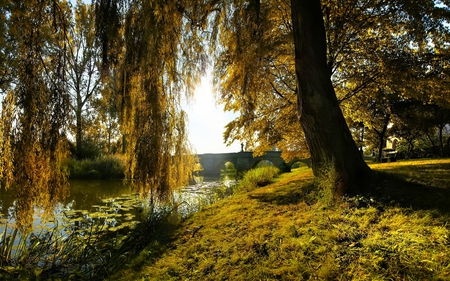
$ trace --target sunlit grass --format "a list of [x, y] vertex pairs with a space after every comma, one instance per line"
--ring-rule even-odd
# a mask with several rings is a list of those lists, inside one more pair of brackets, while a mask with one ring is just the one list
[[320, 199], [321, 194], [315, 187], [311, 171], [305, 169], [282, 175], [274, 183], [247, 193], [240, 193], [205, 208], [186, 221], [163, 251], [157, 251], [157, 255], [152, 254], [152, 244], [148, 247], [126, 267], [110, 279], [135, 280], [364, 280], [450, 280], [450, 211], [448, 207], [450, 179], [442, 175], [448, 175], [450, 168], [450, 159], [440, 160], [405, 161], [370, 165], [379, 175], [373, 185], [373, 192], [345, 198], [334, 205], [324, 204]]
[[426, 185], [426, 186], [439, 187], [445, 187], [450, 186], [450, 159], [414, 159], [416, 160], [402, 161], [392, 163], [374, 164], [370, 168], [381, 171], [392, 173], [407, 180], [407, 181]]
[[280, 170], [273, 166], [262, 166], [255, 169], [250, 170], [245, 173], [239, 184], [239, 187], [241, 190], [250, 191], [258, 187], [265, 186], [269, 184], [280, 174]]

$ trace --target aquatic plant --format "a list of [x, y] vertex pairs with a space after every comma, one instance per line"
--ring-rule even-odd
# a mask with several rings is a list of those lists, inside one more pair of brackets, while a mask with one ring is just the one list
[[171, 201], [149, 203], [144, 199], [135, 194], [125, 195], [119, 197], [103, 199], [101, 204], [92, 206], [91, 210], [65, 210], [63, 221], [51, 228], [43, 228], [38, 232], [29, 232], [23, 231], [5, 222], [3, 231], [0, 235], [0, 280], [33, 279], [54, 279], [101, 280], [108, 276], [132, 257], [136, 255], [148, 244], [159, 245], [153, 247], [163, 247], [178, 227], [194, 213], [212, 203], [231, 195], [234, 185], [229, 184], [224, 186], [218, 185], [194, 196], [184, 193], [173, 196]]

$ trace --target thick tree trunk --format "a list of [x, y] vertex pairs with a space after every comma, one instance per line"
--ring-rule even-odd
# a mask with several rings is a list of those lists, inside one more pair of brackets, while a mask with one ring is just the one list
[[337, 174], [335, 185], [335, 194], [338, 196], [344, 193], [355, 192], [364, 187], [364, 180], [372, 172], [363, 160], [353, 139], [339, 106], [330, 77], [330, 71], [326, 62], [326, 49], [325, 32], [320, 0], [291, 0], [292, 17], [295, 48], [295, 62], [298, 87], [298, 102], [299, 118], [309, 146], [311, 154], [312, 166], [315, 176], [321, 176], [323, 169], [331, 164]]

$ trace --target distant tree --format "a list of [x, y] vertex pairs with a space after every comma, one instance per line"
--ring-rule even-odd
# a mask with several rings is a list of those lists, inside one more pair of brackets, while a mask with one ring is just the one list
[[[359, 95], [353, 98], [352, 102], [360, 104], [351, 115], [350, 115], [353, 121], [361, 122], [367, 130], [367, 136], [370, 141], [371, 138], [373, 146], [376, 148], [377, 161], [381, 163], [382, 154], [386, 144], [386, 139], [389, 133], [389, 128], [392, 124], [393, 117], [392, 108], [395, 103], [400, 99], [399, 95], [387, 87], [374, 89], [375, 93], [368, 95]], [[374, 137], [369, 136], [373, 133]]]
[[67, 56], [68, 70], [68, 86], [71, 97], [70, 107], [71, 107], [75, 120], [76, 155], [82, 158], [85, 156], [83, 152], [83, 134], [86, 122], [89, 115], [96, 111], [93, 107], [93, 101], [99, 93], [100, 81], [100, 49], [96, 46], [95, 35], [95, 14], [92, 6], [85, 4], [78, 0], [74, 10], [73, 25], [69, 30], [70, 40], [68, 40]]
[[[448, 152], [446, 152], [445, 146], [444, 131], [450, 123], [450, 108], [444, 108], [436, 104], [431, 104], [427, 106], [430, 107], [430, 111], [432, 112], [430, 123], [437, 129], [438, 141], [438, 155], [441, 157], [445, 156]], [[447, 143], [447, 151], [449, 150], [450, 136], [448, 136]]]
[[391, 129], [392, 134], [405, 140], [408, 144], [405, 157], [410, 158], [414, 148], [415, 141], [423, 135], [425, 130], [428, 126], [422, 116], [420, 108], [422, 105], [421, 101], [419, 105], [416, 101], [406, 100], [402, 100], [395, 103], [393, 107], [393, 125]]
[[414, 99], [401, 99], [394, 103], [391, 108], [392, 112], [392, 126], [390, 129], [390, 133], [407, 141], [408, 142], [407, 157], [409, 157], [413, 151], [415, 142], [420, 139], [426, 138], [435, 155], [438, 156], [444, 156], [446, 152], [446, 141], [444, 138], [444, 132], [446, 127], [450, 122], [450, 113], [449, 109], [440, 106], [434, 103], [426, 103], [420, 100]]
[[100, 131], [102, 132], [105, 152], [109, 154], [118, 152], [122, 152], [116, 145], [121, 141], [120, 138], [121, 134], [119, 120], [119, 114], [117, 100], [117, 94], [119, 90], [119, 86], [117, 74], [113, 72], [110, 77], [108, 81], [101, 89], [101, 97], [95, 101], [96, 107], [98, 109], [97, 114], [97, 121], [100, 125]]

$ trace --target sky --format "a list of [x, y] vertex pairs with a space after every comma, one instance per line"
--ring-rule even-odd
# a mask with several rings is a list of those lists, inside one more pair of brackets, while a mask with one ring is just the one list
[[189, 140], [192, 145], [198, 154], [211, 153], [239, 152], [241, 148], [240, 143], [235, 142], [228, 147], [224, 144], [223, 137], [224, 128], [227, 123], [234, 119], [237, 115], [231, 112], [224, 112], [222, 104], [217, 106], [212, 85], [209, 77], [203, 77], [200, 84], [196, 88], [194, 97], [189, 103], [184, 105], [184, 109], [188, 115], [188, 120]]

